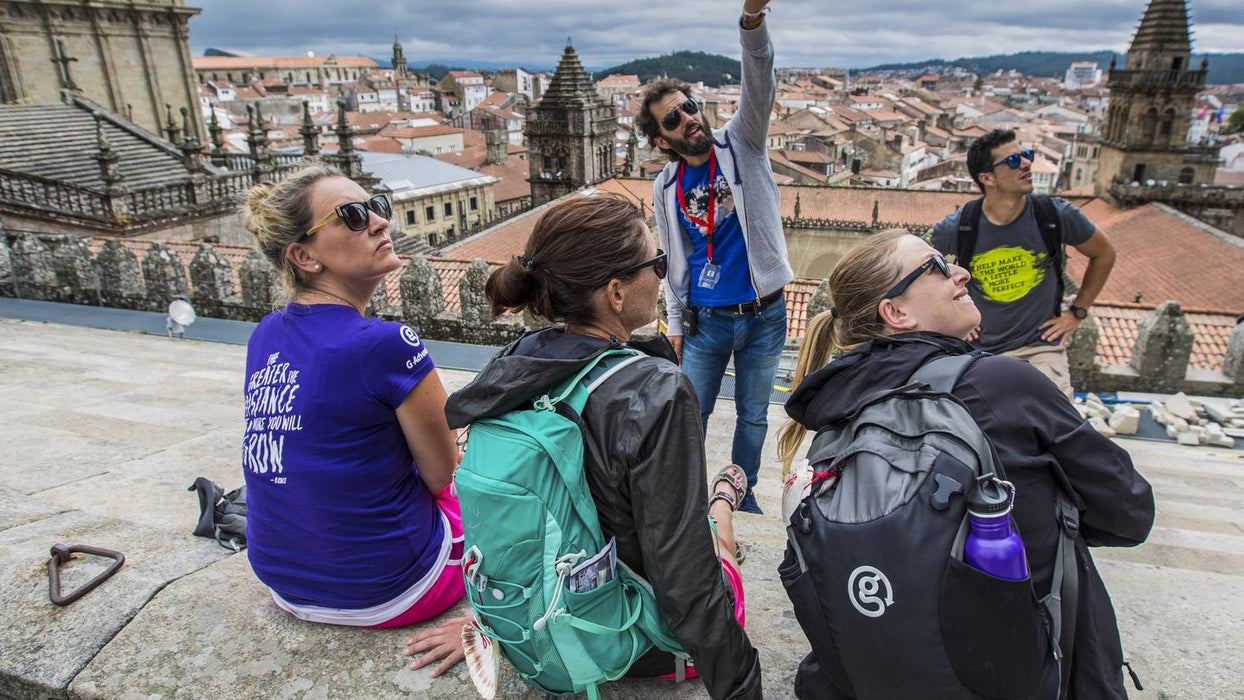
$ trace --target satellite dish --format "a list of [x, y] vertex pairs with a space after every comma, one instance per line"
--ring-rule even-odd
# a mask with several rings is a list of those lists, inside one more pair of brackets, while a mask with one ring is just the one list
[[196, 319], [196, 314], [192, 305], [187, 300], [177, 299], [168, 304], [168, 317], [166, 321], [166, 328], [169, 336], [177, 335], [179, 337], [184, 337], [185, 328], [193, 323]]

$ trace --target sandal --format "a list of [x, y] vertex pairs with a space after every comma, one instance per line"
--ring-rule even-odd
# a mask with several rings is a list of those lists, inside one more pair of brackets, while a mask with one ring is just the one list
[[[717, 500], [726, 501], [730, 506], [732, 512], [737, 511], [745, 496], [747, 489], [746, 475], [738, 465], [730, 464], [712, 478], [709, 484], [709, 489], [712, 490], [708, 502], [709, 508]], [[716, 485], [723, 480], [732, 487], [735, 493], [733, 497], [726, 493], [715, 490]]]

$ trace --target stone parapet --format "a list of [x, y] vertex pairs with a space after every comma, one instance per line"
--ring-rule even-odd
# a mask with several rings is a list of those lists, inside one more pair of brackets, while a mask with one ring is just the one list
[[[199, 316], [231, 320], [258, 321], [281, 302], [277, 273], [258, 250], [249, 250], [243, 258], [238, 248], [224, 247], [235, 263], [213, 245], [153, 242], [145, 249], [115, 238], [89, 244], [85, 238], [56, 234], [7, 233], [0, 229], [0, 296], [129, 309], [164, 311], [174, 299], [190, 300]], [[422, 255], [409, 258], [395, 285], [380, 285], [368, 306], [370, 316], [404, 322], [428, 339], [501, 346], [518, 337], [522, 321], [512, 316], [494, 321], [483, 289], [492, 268], [483, 260], [474, 260], [451, 291], [458, 300], [456, 308], [449, 308], [441, 275]]]
[[[0, 295], [108, 307], [163, 311], [174, 298], [190, 299], [200, 316], [257, 322], [280, 302], [276, 272], [257, 250], [223, 246], [224, 252], [209, 244], [153, 243], [145, 249], [110, 238], [100, 245], [65, 235], [0, 232]], [[1127, 365], [1109, 365], [1096, 354], [1100, 329], [1092, 314], [1068, 340], [1068, 355], [1074, 388], [1099, 392], [1134, 391], [1175, 392], [1213, 396], [1244, 395], [1244, 323], [1234, 328], [1221, 372], [1189, 368], [1193, 334], [1184, 312], [1176, 302], [1166, 302], [1153, 311], [1144, 321]], [[369, 304], [370, 316], [407, 323], [426, 339], [494, 346], [506, 344], [519, 336], [522, 326], [546, 325], [541, 319], [506, 316], [494, 320], [483, 290], [492, 267], [482, 260], [473, 260], [463, 271], [461, 262], [438, 260], [435, 265], [422, 255], [409, 258], [398, 278], [380, 286]], [[808, 300], [807, 318], [828, 308], [832, 302], [824, 283]]]

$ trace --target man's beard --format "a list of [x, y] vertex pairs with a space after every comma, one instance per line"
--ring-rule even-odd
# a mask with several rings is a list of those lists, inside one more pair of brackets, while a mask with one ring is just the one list
[[670, 140], [671, 150], [682, 156], [700, 157], [709, 153], [712, 146], [712, 139], [710, 130], [702, 122], [696, 122], [700, 128], [700, 133], [691, 139], [680, 137]]

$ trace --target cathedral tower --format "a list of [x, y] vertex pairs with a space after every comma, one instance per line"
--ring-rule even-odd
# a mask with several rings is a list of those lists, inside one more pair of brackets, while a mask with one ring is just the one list
[[531, 112], [524, 131], [530, 155], [530, 179], [533, 205], [537, 206], [615, 175], [616, 169], [614, 142], [617, 123], [614, 107], [599, 98], [573, 47], [568, 43], [556, 71], [537, 106]]
[[84, 97], [159, 136], [165, 133], [167, 115], [188, 108], [188, 127], [199, 142], [207, 141], [191, 59], [189, 41], [189, 20], [201, 10], [185, 6], [185, 0], [6, 0], [0, 3], [0, 104], [61, 104], [67, 96]]
[[1198, 69], [1192, 69], [1188, 13], [1185, 0], [1150, 0], [1121, 68], [1112, 61], [1108, 83], [1110, 99], [1103, 132], [1097, 188], [1098, 195], [1109, 195], [1111, 189], [1125, 188], [1135, 181], [1143, 185], [1149, 180], [1190, 185], [1214, 182], [1217, 147], [1187, 143], [1186, 137], [1198, 94], [1205, 84], [1208, 63], [1203, 59]]
[[408, 65], [404, 55], [404, 50], [396, 34], [393, 46], [391, 64], [396, 79], [403, 79], [407, 77], [408, 71]]

